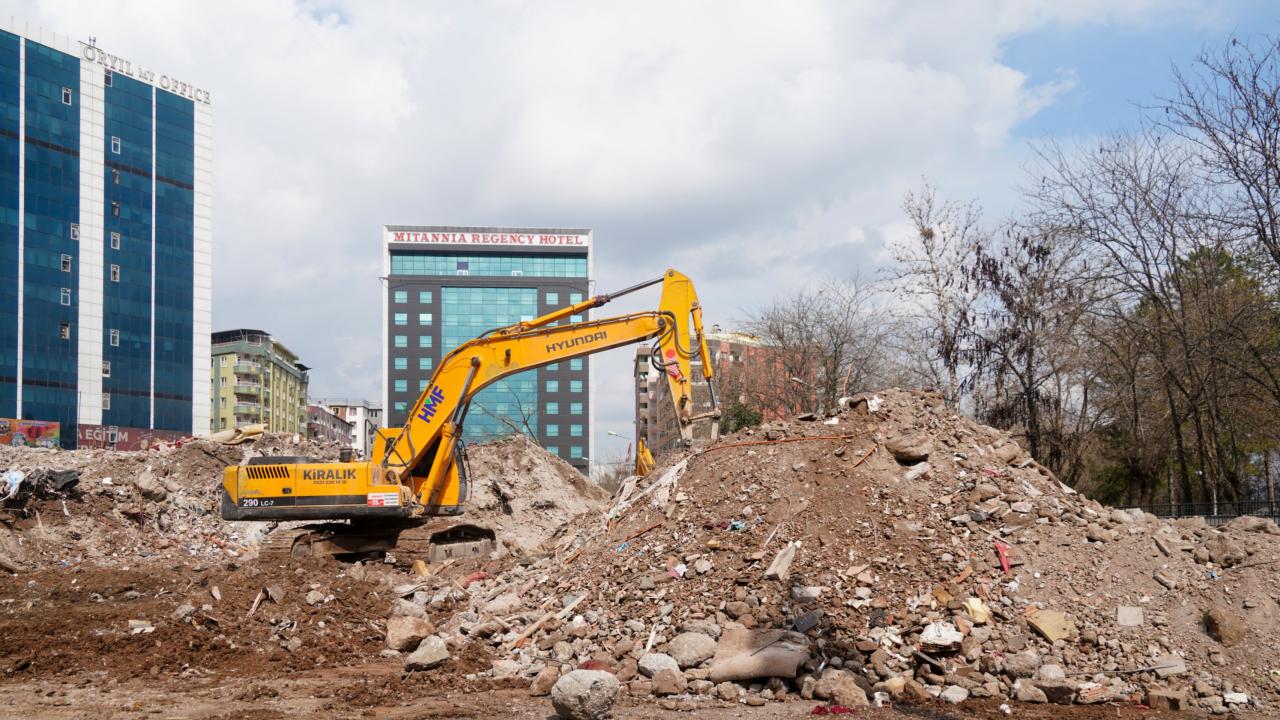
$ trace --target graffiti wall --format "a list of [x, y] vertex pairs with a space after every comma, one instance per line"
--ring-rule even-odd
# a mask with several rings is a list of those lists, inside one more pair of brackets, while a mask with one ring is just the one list
[[51, 421], [25, 420], [9, 418], [0, 418], [0, 444], [17, 446], [26, 445], [45, 447], [58, 447], [60, 440], [60, 423]]

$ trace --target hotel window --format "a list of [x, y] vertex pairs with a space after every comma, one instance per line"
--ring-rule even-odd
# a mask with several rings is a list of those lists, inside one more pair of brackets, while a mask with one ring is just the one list
[[581, 393], [583, 389], [583, 382], [580, 380], [571, 380], [569, 383], [569, 391], [572, 393]]
[[118, 232], [112, 232], [110, 235], [110, 243], [111, 249], [115, 250], [119, 250], [121, 246], [121, 234]]
[[545, 447], [546, 451], [554, 455], [559, 455], [559, 447], [555, 445], [546, 445]]
[[407, 303], [408, 299], [408, 291], [398, 290], [393, 292], [393, 303], [400, 304]]
[[570, 360], [569, 367], [570, 371], [580, 371], [583, 369], [584, 365], [583, 366], [584, 360], [581, 358], [575, 358]]
[[120, 217], [120, 203], [117, 201], [112, 201], [111, 205], [112, 215], [114, 217]]
[[399, 348], [406, 348], [408, 347], [406, 335], [395, 335], [393, 339], [394, 347]]
[[111, 404], [111, 397], [110, 393], [102, 393], [102, 410], [110, 410]]
[[70, 223], [70, 238], [74, 240], [80, 240], [80, 229], [78, 223]]
[[433, 367], [433, 359], [429, 357], [419, 357], [419, 370], [431, 370]]
[[407, 403], [402, 401], [398, 401], [393, 404], [395, 412], [406, 412], [407, 408]]
[[545, 383], [545, 391], [548, 393], [554, 393], [559, 392], [559, 380], [547, 380]]
[[407, 370], [408, 362], [406, 357], [395, 357], [393, 361], [395, 370]]
[[112, 168], [111, 172], [112, 176], [112, 181], [114, 185], [120, 185], [120, 170]]
[[579, 424], [570, 424], [570, 437], [582, 437], [583, 433], [583, 425]]
[[73, 95], [71, 88], [63, 87], [62, 90], [62, 103], [69, 106], [72, 105]]
[[65, 321], [60, 323], [60, 338], [64, 340], [70, 340], [70, 323]]
[[418, 339], [418, 348], [433, 348], [433, 340], [432, 336], [426, 335], [420, 335]]
[[111, 377], [111, 361], [102, 361], [102, 376], [107, 378]]
[[545, 366], [546, 371], [554, 372], [559, 370], [559, 363], [555, 363]]
[[547, 424], [545, 427], [546, 437], [558, 437], [559, 433], [559, 424]]
[[408, 313], [395, 313], [393, 319], [393, 324], [399, 326], [403, 326], [407, 325]]
[[419, 304], [428, 304], [432, 302], [433, 296], [432, 291], [419, 291]]
[[71, 290], [67, 288], [60, 288], [60, 304], [64, 306], [71, 306]]
[[430, 326], [433, 321], [433, 317], [432, 313], [419, 313], [418, 320], [418, 324], [421, 326]]
[[109, 329], [109, 344], [114, 347], [118, 347], [120, 343], [120, 335], [118, 329]]
[[111, 152], [114, 154], [121, 154], [121, 139], [117, 136], [111, 136]]
[[120, 266], [113, 263], [110, 267], [110, 278], [112, 282], [120, 282]]
[[558, 402], [547, 402], [545, 405], [545, 415], [558, 415], [560, 411]]
[[582, 293], [578, 292], [574, 292], [569, 294], [570, 304], [576, 304], [582, 302], [583, 298]]
[[408, 391], [407, 384], [407, 380], [403, 379], [398, 379], [394, 381], [394, 391], [398, 393], [403, 393]]
[[569, 403], [569, 415], [583, 415], [583, 404], [579, 402]]
[[419, 393], [425, 391], [427, 387], [428, 379], [419, 379]]
[[545, 303], [550, 306], [558, 306], [559, 302], [559, 297], [558, 293], [549, 292], [545, 294]]
[[108, 69], [104, 69], [104, 87], [112, 87], [113, 79], [113, 75], [112, 71]]
[[72, 257], [67, 254], [61, 254], [61, 261], [60, 265], [63, 272], [71, 272], [72, 266]]
[[570, 446], [570, 459], [581, 459], [583, 456], [583, 451], [581, 446]]

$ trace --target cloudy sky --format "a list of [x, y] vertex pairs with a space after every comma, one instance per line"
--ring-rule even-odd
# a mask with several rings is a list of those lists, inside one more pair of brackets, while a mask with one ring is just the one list
[[[0, 4], [18, 19], [69, 36], [211, 90], [215, 117], [215, 329], [252, 326], [273, 332], [312, 366], [312, 395], [380, 397], [380, 226], [386, 223], [588, 227], [595, 229], [597, 290], [610, 291], [675, 267], [695, 278], [710, 321], [730, 325], [761, 303], [824, 278], [875, 270], [887, 242], [903, 234], [901, 195], [927, 175], [950, 198], [978, 197], [992, 215], [1014, 209], [1031, 141], [1084, 139], [1133, 124], [1138, 107], [1169, 88], [1169, 68], [1235, 32], [1246, 36], [1280, 31], [1275, 5], [1264, 0], [1072, 0], [692, 2], [296, 2], [268, 0], [93, 2], [38, 0]], [[606, 430], [631, 435], [630, 351], [619, 349], [594, 360], [598, 459], [622, 454]], [[614, 310], [647, 307], [657, 299], [643, 298]]]

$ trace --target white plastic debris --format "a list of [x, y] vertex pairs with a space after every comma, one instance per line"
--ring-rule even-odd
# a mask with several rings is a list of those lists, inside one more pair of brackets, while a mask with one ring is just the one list
[[15, 496], [26, 476], [22, 471], [14, 469], [9, 471], [5, 474], [6, 492], [5, 498], [6, 500]]

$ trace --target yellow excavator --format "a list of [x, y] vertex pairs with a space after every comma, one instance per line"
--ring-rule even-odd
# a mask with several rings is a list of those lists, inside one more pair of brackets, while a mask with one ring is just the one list
[[[409, 413], [404, 427], [378, 429], [368, 460], [354, 461], [345, 453], [337, 463], [296, 456], [252, 458], [247, 465], [225, 468], [220, 512], [225, 520], [281, 521], [310, 520], [330, 522], [272, 532], [259, 554], [303, 557], [314, 554], [358, 554], [392, 550], [405, 530], [422, 526], [428, 516], [460, 516], [468, 493], [462, 429], [472, 398], [489, 384], [516, 373], [634, 343], [653, 340], [653, 363], [666, 375], [684, 443], [691, 446], [695, 421], [710, 420], [712, 437], [717, 434], [720, 414], [713, 386], [713, 370], [703, 332], [701, 307], [691, 279], [672, 269], [663, 276], [610, 294], [596, 296], [537, 318], [492, 330], [454, 349], [444, 357]], [[581, 322], [567, 322], [570, 317], [661, 282], [659, 309]], [[475, 549], [492, 543], [491, 531], [459, 524], [434, 533], [429, 544], [444, 548], [442, 557], [449, 557], [450, 547]], [[710, 410], [696, 413], [692, 396], [691, 363], [695, 352], [701, 358], [701, 370], [710, 391]]]

